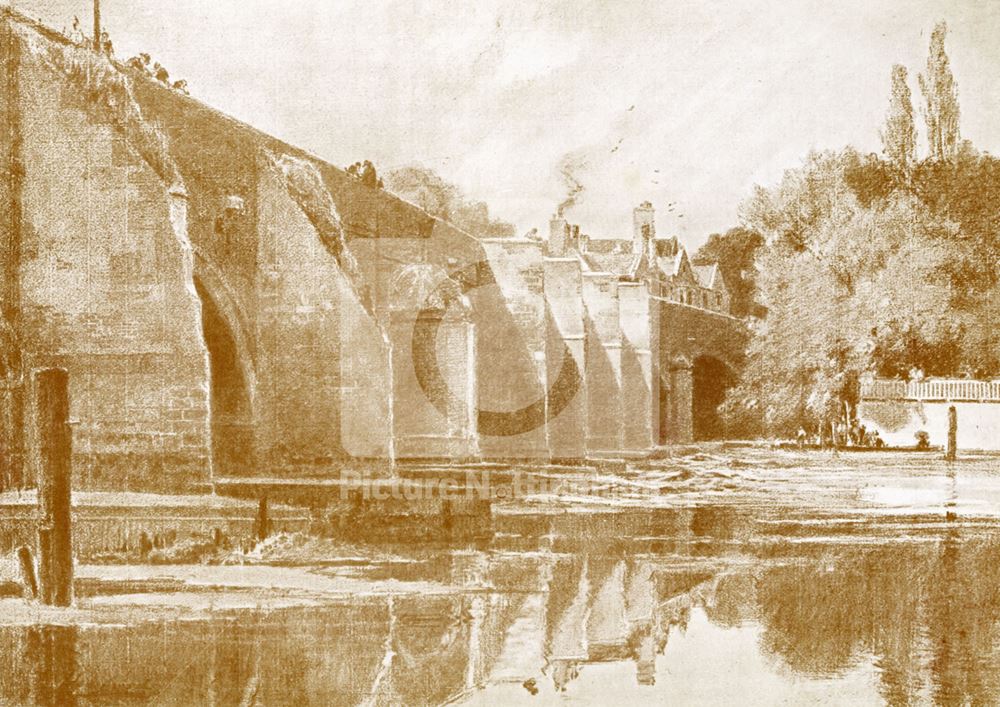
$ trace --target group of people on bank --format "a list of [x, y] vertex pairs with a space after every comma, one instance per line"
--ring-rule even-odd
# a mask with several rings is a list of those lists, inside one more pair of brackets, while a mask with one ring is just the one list
[[131, 58], [126, 62], [126, 66], [131, 69], [142, 72], [163, 84], [186, 95], [188, 94], [187, 85], [187, 80], [170, 81], [169, 72], [158, 62], [152, 62], [150, 55], [147, 53], [142, 53]]
[[[158, 62], [153, 61], [148, 53], [141, 53], [125, 61], [126, 67], [143, 73], [168, 87], [188, 95], [187, 81], [183, 79], [171, 81], [168, 70]], [[74, 16], [71, 30], [67, 35], [74, 44], [81, 46], [96, 45], [93, 47], [111, 59], [114, 59], [114, 48], [107, 31], [101, 31], [97, 42], [92, 42], [83, 31], [78, 17]]]
[[834, 420], [828, 425], [821, 425], [811, 436], [803, 426], [799, 428], [796, 438], [796, 442], [800, 448], [810, 445], [826, 448], [851, 447], [880, 448], [885, 447], [885, 443], [877, 430], [869, 430], [856, 418], [849, 423], [842, 419]]

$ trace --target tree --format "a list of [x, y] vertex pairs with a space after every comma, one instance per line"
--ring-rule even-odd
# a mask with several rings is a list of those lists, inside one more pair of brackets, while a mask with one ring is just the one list
[[968, 259], [968, 244], [957, 236], [958, 226], [930, 209], [904, 188], [865, 205], [851, 187], [846, 176], [866, 164], [851, 150], [811, 154], [801, 168], [787, 171], [780, 185], [770, 190], [759, 189], [742, 210], [746, 226], [762, 234], [766, 242], [758, 254], [758, 283], [760, 301], [767, 309], [767, 317], [756, 323], [740, 383], [730, 391], [725, 412], [734, 427], [761, 420], [772, 431], [794, 432], [802, 423], [816, 427], [857, 403], [857, 382], [864, 374], [897, 375], [916, 365], [933, 374], [945, 374], [958, 364], [962, 326], [953, 308], [952, 265]]
[[951, 159], [957, 154], [960, 143], [959, 122], [959, 108], [956, 85], [944, 45], [947, 29], [946, 23], [940, 22], [935, 26], [931, 37], [926, 72], [919, 75], [919, 84], [925, 101], [924, 114], [927, 129], [930, 159], [938, 161]]
[[1000, 373], [1000, 335], [995, 326], [1000, 309], [1000, 214], [995, 206], [1000, 200], [1000, 159], [984, 153], [979, 153], [964, 141], [957, 156], [949, 162], [924, 161], [914, 169], [912, 188], [923, 204], [936, 213], [946, 213], [958, 226], [957, 237], [963, 245], [964, 256], [947, 263], [953, 294], [953, 311], [963, 330], [961, 359], [955, 374], [970, 373], [982, 377], [992, 377]]
[[695, 264], [706, 264], [717, 263], [731, 297], [731, 314], [738, 317], [762, 317], [765, 311], [762, 306], [755, 301], [756, 289], [756, 275], [755, 258], [764, 241], [763, 236], [758, 232], [741, 227], [730, 228], [725, 234], [714, 233], [710, 235], [706, 243], [698, 250], [693, 259]]
[[916, 135], [910, 89], [907, 80], [907, 70], [904, 66], [897, 64], [892, 68], [891, 77], [890, 103], [885, 125], [880, 134], [883, 146], [883, 152], [890, 163], [905, 174], [909, 174], [910, 169], [915, 160]]
[[432, 170], [417, 166], [409, 166], [393, 170], [385, 177], [386, 189], [407, 200], [433, 215], [446, 220], [450, 218], [452, 205], [460, 198], [457, 187], [446, 182]]
[[484, 202], [468, 199], [457, 186], [446, 181], [431, 169], [419, 166], [407, 166], [389, 172], [385, 178], [385, 188], [400, 197], [413, 203], [437, 218], [450, 222], [474, 236], [481, 238], [502, 238], [513, 237], [516, 231], [512, 224], [491, 218], [488, 207]]
[[1000, 372], [1000, 337], [994, 324], [1000, 314], [1000, 160], [959, 139], [957, 92], [944, 48], [946, 27], [942, 22], [933, 29], [926, 72], [919, 77], [930, 148], [928, 159], [916, 160], [911, 98], [903, 67], [893, 66], [890, 105], [882, 135], [885, 159], [852, 150], [809, 154], [801, 167], [787, 170], [777, 187], [760, 188], [740, 207], [743, 226], [761, 234], [766, 242], [757, 250], [757, 300], [766, 310], [766, 317], [751, 322], [753, 334], [739, 384], [729, 391], [724, 410], [731, 428], [762, 432], [795, 432], [801, 424], [819, 426], [856, 402], [859, 380], [866, 375], [901, 377], [916, 367], [933, 376], [996, 377]]

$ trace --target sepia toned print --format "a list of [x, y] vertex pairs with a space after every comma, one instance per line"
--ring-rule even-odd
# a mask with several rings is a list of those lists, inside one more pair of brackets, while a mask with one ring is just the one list
[[1000, 125], [994, 91], [1000, 7], [974, 2], [719, 3], [404, 3], [16, 0], [0, 6], [0, 705], [1000, 704], [1000, 268]]

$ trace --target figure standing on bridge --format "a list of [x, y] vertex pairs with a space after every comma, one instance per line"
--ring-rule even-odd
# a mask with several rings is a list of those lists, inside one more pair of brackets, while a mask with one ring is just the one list
[[150, 64], [151, 58], [148, 53], [141, 53], [136, 56], [130, 58], [125, 64], [130, 68], [147, 74], [151, 74]]
[[363, 184], [370, 187], [375, 188], [378, 186], [378, 179], [376, 171], [371, 161], [365, 160], [361, 168], [360, 177]]
[[75, 44], [82, 44], [86, 42], [86, 38], [81, 28], [79, 18], [75, 16], [73, 17], [72, 28], [70, 38]]
[[113, 45], [107, 32], [102, 30], [101, 35], [100, 44], [102, 53], [111, 58], [114, 54]]
[[155, 62], [153, 66], [153, 75], [155, 79], [169, 86], [169, 73], [159, 62]]

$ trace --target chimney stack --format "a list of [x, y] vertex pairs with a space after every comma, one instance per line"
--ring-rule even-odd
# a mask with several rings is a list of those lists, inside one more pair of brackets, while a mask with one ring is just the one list
[[555, 215], [550, 221], [550, 232], [548, 244], [548, 255], [552, 257], [561, 257], [566, 255], [570, 233], [570, 229], [565, 219], [559, 215]]
[[645, 201], [633, 210], [633, 216], [634, 233], [633, 242], [633, 253], [638, 254], [650, 251], [652, 242], [655, 236], [654, 209], [650, 201]]

